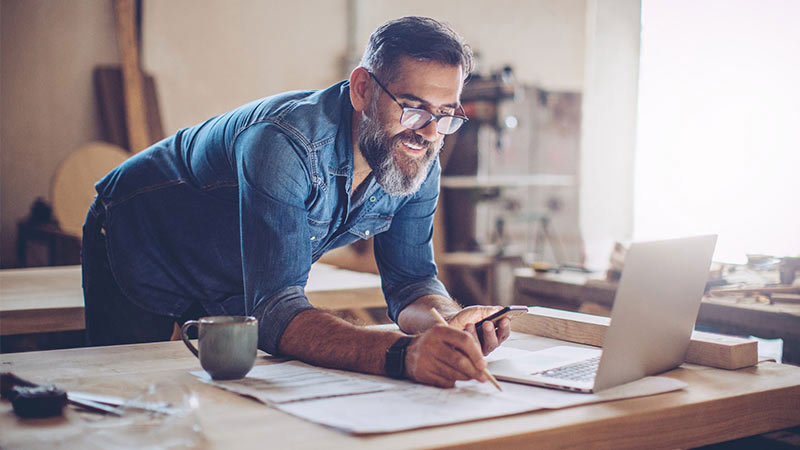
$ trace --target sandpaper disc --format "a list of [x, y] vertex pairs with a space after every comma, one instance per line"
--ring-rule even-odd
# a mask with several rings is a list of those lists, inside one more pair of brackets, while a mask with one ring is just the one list
[[82, 227], [89, 208], [96, 194], [94, 184], [129, 157], [130, 153], [118, 146], [102, 142], [91, 142], [71, 153], [61, 164], [57, 170], [53, 180], [52, 197], [52, 204], [54, 215], [58, 219], [60, 227], [64, 232], [78, 237], [82, 237]]

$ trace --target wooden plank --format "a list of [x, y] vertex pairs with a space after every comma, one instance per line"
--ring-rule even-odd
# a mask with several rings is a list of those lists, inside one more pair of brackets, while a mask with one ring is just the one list
[[[94, 83], [104, 140], [126, 149], [129, 147], [126, 116], [122, 69], [120, 66], [101, 66], [95, 68], [93, 73]], [[154, 142], [162, 139], [164, 135], [154, 78], [147, 73], [143, 73], [143, 81], [145, 109], [145, 115], [150, 140]]]
[[84, 306], [76, 307], [61, 308], [53, 309], [43, 308], [4, 312], [0, 321], [0, 336], [69, 331], [85, 330]]
[[708, 292], [711, 296], [729, 296], [737, 294], [749, 295], [779, 293], [800, 293], [800, 287], [796, 286], [764, 286], [763, 287], [741, 288], [732, 289], [734, 288], [723, 289], [725, 288], [712, 289]]
[[115, 5], [120, 52], [122, 59], [123, 87], [125, 101], [126, 119], [128, 138], [128, 149], [135, 153], [148, 147], [153, 141], [149, 135], [146, 116], [146, 106], [144, 96], [144, 83], [140, 65], [137, 25], [137, 12], [134, 0], [115, 0]]
[[[610, 322], [610, 318], [541, 307], [532, 307], [528, 314], [512, 320], [512, 330], [521, 332], [556, 339], [601, 347]], [[685, 361], [691, 363], [726, 369], [737, 369], [754, 365], [758, 363], [757, 341], [735, 337], [695, 331], [692, 335]]]
[[800, 295], [796, 294], [773, 294], [769, 297], [773, 303], [781, 303], [800, 304]]
[[481, 189], [501, 187], [541, 186], [550, 187], [571, 187], [574, 183], [574, 177], [570, 175], [544, 174], [525, 174], [521, 175], [503, 175], [481, 176], [472, 176], [450, 175], [441, 177], [441, 186], [445, 188], [466, 189]]
[[601, 347], [604, 339], [606, 329], [611, 320], [605, 317], [541, 307], [530, 307], [528, 314], [515, 318], [512, 322], [512, 330], [529, 334], [572, 342]]

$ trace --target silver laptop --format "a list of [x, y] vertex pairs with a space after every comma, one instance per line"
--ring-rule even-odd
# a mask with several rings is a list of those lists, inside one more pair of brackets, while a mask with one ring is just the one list
[[490, 363], [489, 369], [498, 379], [586, 393], [595, 392], [675, 368], [683, 362], [698, 313], [716, 242], [716, 234], [678, 239], [634, 243], [629, 248], [613, 306], [610, 325], [606, 332], [602, 350], [562, 346], [556, 347]]

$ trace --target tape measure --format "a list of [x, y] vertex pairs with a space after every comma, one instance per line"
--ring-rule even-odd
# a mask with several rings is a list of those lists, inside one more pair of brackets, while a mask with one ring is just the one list
[[22, 379], [11, 373], [0, 373], [0, 397], [11, 400], [13, 409], [18, 416], [26, 418], [41, 418], [61, 415], [68, 400], [66, 392], [51, 385], [43, 386]]
[[67, 395], [65, 391], [59, 389], [54, 386], [38, 386], [34, 387], [14, 386], [12, 395], [10, 395], [14, 412], [19, 416], [25, 418], [43, 418], [61, 415], [67, 403]]

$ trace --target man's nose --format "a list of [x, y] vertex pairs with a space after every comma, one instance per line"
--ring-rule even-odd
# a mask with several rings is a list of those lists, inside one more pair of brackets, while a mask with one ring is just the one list
[[437, 126], [438, 122], [435, 120], [433, 120], [424, 127], [415, 131], [420, 135], [428, 141], [432, 142], [438, 139], [439, 135], [437, 130]]

